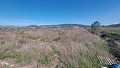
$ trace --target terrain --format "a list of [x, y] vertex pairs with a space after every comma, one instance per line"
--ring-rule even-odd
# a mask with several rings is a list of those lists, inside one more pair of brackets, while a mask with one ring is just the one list
[[120, 60], [120, 27], [103, 27], [105, 28], [100, 28], [101, 34], [101, 38], [105, 39], [106, 41], [107, 43], [108, 41], [109, 52], [119, 60]]
[[[110, 43], [108, 39], [106, 39], [110, 37], [105, 36], [105, 38], [101, 37], [102, 34], [103, 36], [106, 31], [108, 36], [110, 32], [111, 33], [119, 34], [120, 29], [115, 27], [101, 27], [100, 30], [101, 34], [97, 35], [91, 33], [85, 28], [80, 27], [78, 28], [70, 28], [66, 27], [68, 28], [41, 28], [37, 29], [33, 28], [29, 28], [11, 29], [0, 29], [0, 68], [94, 68], [99, 68], [103, 66], [109, 65], [114, 63], [118, 63], [116, 62], [116, 58], [118, 59], [120, 58], [115, 56], [116, 53], [115, 49], [114, 52], [115, 54], [111, 53], [112, 49], [110, 49]], [[119, 42], [120, 41], [112, 40], [113, 48], [116, 48], [115, 42], [118, 46], [116, 47], [119, 47]], [[116, 35], [112, 37], [114, 38]], [[117, 53], [119, 50], [118, 48]], [[110, 40], [112, 38], [111, 36]]]
[[5, 66], [9, 68], [11, 64], [12, 65], [16, 68], [21, 67], [19, 68], [24, 67], [31, 68], [37, 66], [41, 68], [62, 68], [60, 67], [67, 68], [91, 68], [95, 67], [96, 68], [101, 67], [102, 63], [99, 61], [98, 56], [106, 57], [108, 58], [112, 58], [112, 55], [109, 54], [106, 44], [107, 44], [106, 42], [97, 36], [87, 31], [86, 29], [82, 28], [52, 28], [48, 29], [4, 29], [0, 30], [0, 59], [1, 61], [9, 63], [9, 65], [8, 65], [1, 63], [0, 67], [4, 67]]

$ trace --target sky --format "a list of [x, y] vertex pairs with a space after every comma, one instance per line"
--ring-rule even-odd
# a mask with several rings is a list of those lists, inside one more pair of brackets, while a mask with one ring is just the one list
[[120, 0], [0, 0], [0, 25], [15, 25], [19, 26], [34, 25], [42, 25], [59, 24], [80, 24], [89, 25], [95, 21], [99, 21], [102, 25], [106, 25], [120, 23]]

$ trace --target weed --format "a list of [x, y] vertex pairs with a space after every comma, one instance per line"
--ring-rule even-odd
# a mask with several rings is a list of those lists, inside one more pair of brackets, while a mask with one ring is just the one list
[[3, 39], [1, 42], [1, 45], [4, 45], [5, 43], [5, 41]]
[[49, 64], [51, 60], [50, 56], [46, 56], [48, 55], [44, 56], [43, 60], [42, 60], [44, 64]]
[[17, 61], [17, 62], [23, 65], [29, 63], [31, 60], [30, 56], [26, 55], [22, 53], [18, 53], [14, 52], [11, 54]]
[[29, 63], [31, 60], [32, 59], [28, 56], [20, 53], [13, 52], [13, 53], [5, 55], [6, 54], [0, 54], [0, 60], [7, 58], [15, 58], [19, 64], [20, 63], [22, 65]]

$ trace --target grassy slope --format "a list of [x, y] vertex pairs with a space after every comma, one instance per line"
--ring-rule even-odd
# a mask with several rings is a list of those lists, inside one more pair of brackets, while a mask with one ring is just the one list
[[104, 27], [99, 29], [101, 30], [99, 31], [103, 31], [107, 32], [108, 36], [110, 37], [105, 40], [108, 42], [110, 53], [118, 59], [118, 63], [120, 58], [117, 56], [119, 56], [120, 48], [119, 50], [120, 46], [120, 27]]
[[15, 58], [17, 63], [19, 63], [22, 65], [30, 64], [36, 62], [41, 65], [51, 67], [57, 59], [58, 61], [56, 65], [54, 65], [59, 67], [61, 66], [69, 68], [97, 68], [101, 67], [101, 64], [97, 57], [98, 56], [109, 57], [108, 48], [107, 50], [106, 42], [102, 40], [98, 37], [90, 33], [84, 29], [83, 28], [75, 29], [70, 29], [66, 28], [64, 29], [27, 29], [9, 30], [0, 30], [0, 59], [2, 60], [6, 58]]

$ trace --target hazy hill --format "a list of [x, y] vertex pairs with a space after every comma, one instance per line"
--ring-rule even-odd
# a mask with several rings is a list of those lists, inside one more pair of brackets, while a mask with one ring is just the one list
[[[76, 24], [59, 24], [57, 25], [36, 25], [22, 26], [8, 26], [10, 25], [6, 26], [1, 26], [0, 24], [0, 28], [20, 28], [18, 27], [27, 28], [60, 28], [73, 27], [90, 27], [90, 25]], [[114, 24], [108, 25], [105, 27], [120, 27], [120, 22], [119, 24]]]
[[120, 23], [118, 24], [113, 24], [107, 26], [111, 27], [120, 27]]
[[76, 24], [59, 24], [57, 25], [39, 25], [41, 26], [37, 25], [30, 25], [26, 27], [32, 27], [30, 28], [34, 27], [39, 28], [37, 27], [42, 28], [58, 28], [71, 27], [84, 27], [88, 25]]

